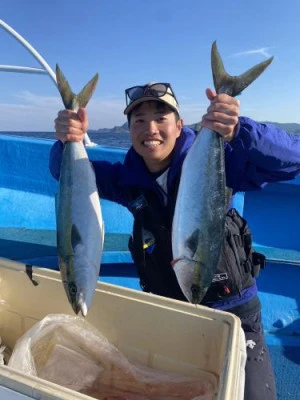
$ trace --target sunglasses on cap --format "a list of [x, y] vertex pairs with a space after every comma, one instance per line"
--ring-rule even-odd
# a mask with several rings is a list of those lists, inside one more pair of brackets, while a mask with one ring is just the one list
[[170, 84], [168, 83], [154, 83], [152, 84], [140, 86], [136, 86], [129, 88], [125, 90], [126, 104], [127, 106], [132, 102], [140, 98], [149, 96], [150, 97], [155, 97], [159, 98], [162, 97], [167, 94], [171, 95], [175, 100], [178, 105], [178, 103], [177, 99]]

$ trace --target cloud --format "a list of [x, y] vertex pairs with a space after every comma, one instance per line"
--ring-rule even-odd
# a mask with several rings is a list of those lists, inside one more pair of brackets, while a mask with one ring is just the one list
[[233, 54], [228, 57], [235, 57], [247, 55], [261, 55], [267, 58], [271, 57], [271, 56], [268, 52], [268, 50], [272, 47], [263, 47], [261, 48], [252, 50], [248, 50], [236, 53]]
[[13, 97], [14, 97], [21, 100], [26, 104], [32, 107], [42, 108], [47, 107], [56, 107], [56, 108], [60, 107], [62, 103], [60, 97], [58, 96], [40, 96], [35, 94], [28, 91], [21, 91], [21, 92], [14, 95]]
[[[41, 96], [29, 91], [22, 91], [13, 96], [14, 101], [11, 103], [0, 103], [0, 131], [46, 131], [54, 132], [54, 121], [59, 110], [63, 108], [60, 96]], [[123, 113], [125, 104], [123, 98], [109, 97], [105, 98], [93, 97], [87, 107], [89, 119], [89, 129], [110, 128], [123, 125], [126, 119]], [[200, 121], [203, 114], [205, 115], [208, 104], [195, 103], [186, 101], [180, 105], [182, 118], [186, 124], [190, 124]]]
[[202, 117], [206, 112], [208, 106], [208, 102], [206, 105], [199, 103], [185, 103], [180, 105], [180, 108], [181, 116], [183, 119], [185, 124], [191, 124], [199, 122], [202, 118]]
[[[28, 91], [23, 91], [14, 95], [13, 99], [18, 100], [11, 103], [0, 103], [0, 131], [54, 131], [54, 120], [59, 110], [63, 108], [60, 96], [41, 96]], [[127, 120], [123, 114], [124, 106], [124, 100], [119, 98], [100, 98], [94, 97], [87, 106], [89, 118], [89, 129], [110, 128], [116, 125], [121, 125]]]

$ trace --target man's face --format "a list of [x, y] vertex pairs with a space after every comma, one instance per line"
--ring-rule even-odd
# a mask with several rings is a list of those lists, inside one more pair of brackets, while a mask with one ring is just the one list
[[130, 129], [132, 144], [137, 153], [142, 156], [148, 168], [152, 172], [157, 172], [167, 167], [170, 163], [171, 155], [175, 145], [176, 140], [180, 134], [182, 126], [182, 120], [176, 121], [175, 113], [166, 108], [162, 108], [158, 102], [154, 101], [147, 101], [135, 110], [132, 111], [130, 122]]

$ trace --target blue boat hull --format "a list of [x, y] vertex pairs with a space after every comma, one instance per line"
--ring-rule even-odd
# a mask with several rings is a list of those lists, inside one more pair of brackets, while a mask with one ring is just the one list
[[[263, 252], [269, 261], [258, 279], [259, 294], [263, 307], [263, 320], [265, 332], [275, 371], [279, 399], [300, 399], [299, 377], [300, 373], [300, 291], [298, 285], [300, 281], [300, 241], [299, 237], [300, 217], [299, 209], [300, 199], [300, 177], [290, 182], [268, 185], [263, 191], [238, 194], [235, 198], [234, 205], [248, 221], [253, 234], [256, 249]], [[0, 257], [17, 260], [29, 265], [58, 269], [56, 253], [56, 233], [54, 195], [57, 190], [57, 183], [50, 174], [48, 167], [49, 154], [53, 141], [47, 140], [22, 138], [0, 135]], [[135, 268], [127, 248], [127, 244], [132, 225], [132, 216], [124, 207], [102, 199], [101, 203], [106, 232], [105, 245], [100, 274], [101, 281], [140, 290]], [[124, 160], [125, 150], [99, 146], [88, 150], [89, 156], [92, 160], [101, 159], [115, 162]]]

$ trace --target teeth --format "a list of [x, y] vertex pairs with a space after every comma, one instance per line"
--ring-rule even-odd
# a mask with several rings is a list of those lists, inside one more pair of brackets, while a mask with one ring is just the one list
[[144, 145], [148, 147], [152, 146], [156, 146], [160, 144], [160, 142], [158, 141], [152, 140], [150, 141], [144, 141]]

